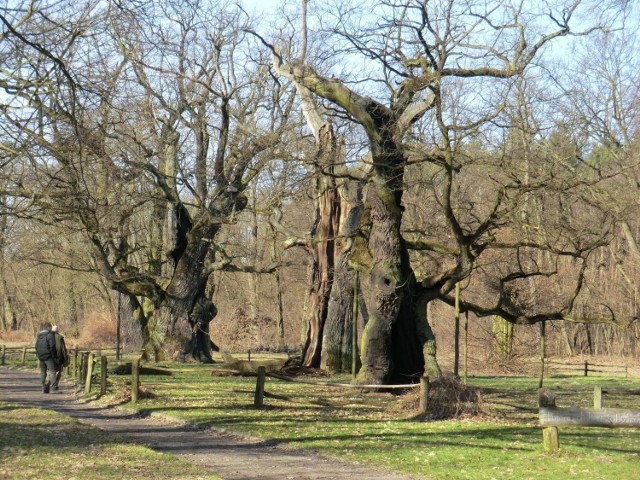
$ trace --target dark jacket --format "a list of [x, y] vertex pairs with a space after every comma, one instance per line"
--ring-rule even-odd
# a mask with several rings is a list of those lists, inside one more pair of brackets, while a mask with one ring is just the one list
[[37, 356], [39, 360], [45, 361], [50, 359], [57, 360], [56, 350], [55, 339], [53, 332], [46, 330], [42, 330], [37, 334], [35, 346]]
[[65, 367], [67, 367], [69, 363], [69, 357], [64, 338], [61, 334], [54, 332], [55, 344], [56, 355], [57, 359], [56, 363], [57, 363]]

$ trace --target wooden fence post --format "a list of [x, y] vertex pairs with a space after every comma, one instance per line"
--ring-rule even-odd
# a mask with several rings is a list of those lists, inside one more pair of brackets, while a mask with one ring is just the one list
[[587, 377], [588, 375], [588, 363], [586, 360], [584, 363], [584, 376]]
[[354, 380], [357, 376], [358, 346], [358, 318], [359, 296], [359, 274], [358, 270], [355, 270], [353, 289], [352, 318], [352, 322], [351, 329], [352, 327], [351, 357], [351, 369], [352, 377]]
[[101, 380], [100, 384], [101, 386], [100, 391], [100, 395], [104, 395], [106, 394], [107, 386], [107, 357], [105, 356], [101, 356]]
[[[559, 450], [559, 435], [557, 426], [547, 426], [542, 428], [543, 446], [544, 450], [548, 452], [553, 452]], [[539, 407], [556, 408], [556, 400], [554, 394], [544, 389], [540, 388], [538, 392], [539, 397], [538, 402]]]
[[138, 402], [140, 381], [139, 376], [140, 359], [141, 358], [137, 357], [132, 360], [131, 375], [132, 375], [131, 382], [131, 403], [135, 404]]
[[600, 386], [595, 386], [594, 389], [594, 409], [601, 409], [602, 407], [602, 387]]
[[540, 345], [540, 369], [538, 387], [540, 389], [542, 389], [544, 381], [545, 372], [546, 354], [546, 321], [543, 320], [539, 325]]
[[0, 365], [5, 365], [6, 345], [2, 345], [2, 348], [0, 360]]
[[78, 364], [78, 348], [77, 345], [74, 349], [73, 360], [73, 373], [74, 377], [77, 377], [79, 373], [77, 372], [79, 371]]
[[26, 357], [27, 347], [23, 347], [22, 351], [21, 362], [22, 366], [24, 366], [26, 362]]
[[545, 451], [549, 452], [553, 452], [559, 450], [559, 440], [558, 427], [553, 426], [543, 428], [543, 446]]
[[92, 352], [88, 354], [86, 373], [84, 393], [88, 394], [90, 393], [93, 374], [95, 359], [95, 354]]
[[78, 353], [76, 349], [76, 372], [77, 376], [76, 385], [79, 390], [83, 384], [84, 377], [83, 375], [84, 371], [85, 355], [83, 351], [80, 356], [78, 361]]
[[420, 415], [424, 415], [428, 413], [428, 408], [429, 382], [429, 377], [423, 375], [420, 379]]
[[263, 366], [259, 366], [257, 372], [257, 376], [256, 389], [254, 399], [254, 406], [260, 409], [263, 405], [264, 393], [264, 389], [266, 377], [266, 368]]

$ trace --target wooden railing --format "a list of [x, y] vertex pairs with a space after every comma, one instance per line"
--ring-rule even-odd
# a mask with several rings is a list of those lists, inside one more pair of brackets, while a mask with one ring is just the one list
[[613, 375], [623, 375], [628, 378], [629, 370], [628, 365], [615, 365], [599, 364], [586, 361], [578, 363], [574, 363], [553, 361], [546, 361], [545, 366], [548, 370], [557, 373], [568, 373], [585, 376], [585, 377], [595, 373]]
[[567, 407], [557, 407], [555, 395], [542, 389], [539, 393], [539, 423], [542, 428], [543, 442], [544, 449], [549, 452], [557, 451], [560, 445], [558, 428], [571, 426], [588, 427], [627, 428], [640, 428], [640, 410], [613, 408], [602, 408], [602, 398], [604, 390], [598, 385], [594, 389], [594, 409]]
[[0, 365], [5, 365], [8, 356], [17, 356], [20, 364], [24, 366], [27, 360], [27, 355], [30, 354], [35, 355], [35, 349], [24, 346], [20, 347], [8, 347], [3, 344], [0, 348]]

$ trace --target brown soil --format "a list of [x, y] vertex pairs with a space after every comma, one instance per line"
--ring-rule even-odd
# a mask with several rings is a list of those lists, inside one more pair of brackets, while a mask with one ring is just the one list
[[409, 476], [379, 470], [368, 466], [349, 463], [302, 451], [271, 445], [266, 441], [241, 437], [225, 431], [211, 429], [197, 430], [175, 419], [153, 416], [144, 417], [116, 408], [104, 408], [76, 400], [73, 385], [65, 383], [58, 393], [42, 394], [38, 373], [28, 370], [0, 367], [0, 401], [54, 410], [106, 431], [115, 432], [156, 450], [181, 457], [194, 464], [202, 466], [226, 480], [250, 480], [254, 479], [271, 480], [409, 480]]

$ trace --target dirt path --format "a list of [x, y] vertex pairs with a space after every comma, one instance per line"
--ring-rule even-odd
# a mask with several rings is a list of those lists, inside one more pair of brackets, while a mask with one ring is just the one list
[[0, 367], [0, 401], [54, 410], [106, 431], [116, 432], [153, 449], [178, 456], [194, 464], [202, 466], [226, 480], [288, 480], [410, 480], [408, 476], [372, 469], [365, 466], [342, 462], [305, 452], [273, 446], [263, 441], [237, 437], [225, 432], [214, 430], [195, 430], [182, 423], [154, 416], [140, 417], [116, 408], [102, 408], [76, 401], [71, 384], [63, 385], [59, 393], [42, 394], [38, 375], [32, 371]]

